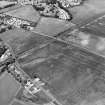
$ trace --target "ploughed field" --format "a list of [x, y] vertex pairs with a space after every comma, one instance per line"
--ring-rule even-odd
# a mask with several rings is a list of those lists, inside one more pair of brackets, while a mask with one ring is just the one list
[[6, 32], [6, 33], [0, 35], [2, 39], [9, 43], [9, 44], [12, 48], [18, 59], [18, 61], [22, 69], [29, 75], [33, 78], [36, 73], [46, 84], [46, 88], [49, 88], [50, 90], [59, 101], [64, 105], [79, 105], [77, 104], [84, 105], [90, 105], [89, 102], [91, 103], [105, 98], [105, 62], [104, 58], [102, 58], [93, 54], [76, 47], [72, 45], [68, 45], [64, 43], [45, 36], [39, 35], [37, 34], [15, 29], [16, 30]]

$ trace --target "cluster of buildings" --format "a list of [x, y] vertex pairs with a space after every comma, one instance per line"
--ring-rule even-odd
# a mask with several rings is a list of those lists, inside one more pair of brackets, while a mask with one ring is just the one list
[[22, 5], [25, 5], [30, 4], [34, 6], [39, 12], [42, 16], [46, 16], [53, 17], [65, 20], [71, 20], [72, 19], [72, 15], [69, 13], [67, 9], [71, 7], [76, 6], [81, 4], [82, 0], [18, 0], [18, 3]]
[[14, 59], [8, 46], [4, 44], [2, 40], [0, 40], [0, 74], [1, 74], [5, 71], [7, 70], [8, 65], [14, 62]]
[[7, 69], [8, 73], [10, 73], [15, 79], [16, 80], [23, 86], [25, 90], [33, 96], [38, 92], [40, 91], [42, 86], [46, 84], [42, 82], [38, 77], [33, 79], [32, 79], [24, 73], [21, 69], [17, 67], [15, 63], [8, 65], [8, 71]]
[[48, 17], [52, 17], [61, 19], [66, 20], [71, 20], [72, 18], [72, 16], [68, 10], [68, 8], [80, 5], [82, 2], [82, 0], [17, 0], [11, 1], [7, 0], [9, 1], [1, 1], [1, 4], [5, 4], [2, 2], [6, 2], [4, 3], [6, 4], [1, 7], [3, 8], [18, 4], [23, 5], [33, 5], [33, 6], [40, 14], [40, 15]]
[[19, 82], [24, 89], [23, 94], [26, 98], [30, 99], [29, 95], [27, 94], [30, 94], [31, 98], [36, 97], [36, 94], [40, 94], [41, 93], [45, 95], [46, 100], [48, 100], [48, 103], [42, 105], [61, 105], [49, 91], [49, 90], [44, 89], [45, 83], [41, 80], [40, 79], [36, 74], [34, 77], [35, 78], [31, 78], [18, 66], [18, 62], [17, 62], [15, 57], [10, 47], [1, 40], [0, 41], [0, 72], [4, 73], [2, 72], [6, 71], [12, 76], [13, 76], [14, 79]]
[[[33, 6], [40, 14], [40, 15], [48, 17], [52, 17], [66, 20], [71, 20], [72, 17], [70, 13], [67, 12], [67, 11], [60, 7], [60, 5], [57, 0], [18, 0], [18, 3], [22, 5], [26, 5], [29, 4], [33, 5]], [[62, 13], [63, 11], [63, 15]]]
[[68, 8], [79, 5], [81, 4], [82, 0], [17, 0], [17, 1], [15, 0], [14, 2], [12, 1], [13, 2], [8, 1], [8, 4], [3, 6], [4, 7], [9, 7], [9, 6], [18, 4], [23, 5], [33, 5], [33, 6], [40, 14], [40, 15], [48, 17], [52, 17], [61, 19], [66, 20], [70, 20], [72, 19], [72, 15], [68, 12]]
[[26, 30], [33, 30], [36, 24], [33, 24], [32, 22], [21, 19], [14, 17], [4, 14], [0, 14], [0, 21], [1, 19], [0, 30], [2, 32], [4, 32], [8, 30], [15, 28], [13, 27], [22, 28]]
[[11, 49], [8, 47], [10, 46], [5, 45], [3, 42], [2, 40], [0, 43], [0, 67], [2, 63], [2, 65], [5, 64], [9, 64], [9, 60], [10, 62], [12, 57], [14, 60], [14, 58], [11, 52]]
[[41, 81], [39, 77], [35, 76], [35, 77], [36, 78], [32, 79], [22, 70], [17, 66], [16, 58], [14, 56], [11, 49], [1, 41], [0, 44], [0, 72], [4, 73], [2, 72], [6, 71], [14, 77], [12, 78], [16, 78], [14, 79], [19, 82], [24, 88], [25, 90], [33, 96], [38, 92], [42, 90], [40, 89], [46, 84], [42, 81]]
[[4, 18], [3, 14], [0, 14], [0, 33], [6, 32], [7, 31], [14, 28], [12, 27], [14, 26], [8, 25], [10, 24], [5, 24], [4, 21], [5, 18]]
[[46, 4], [54, 4], [58, 2], [59, 3], [63, 6], [62, 7], [68, 8], [68, 7], [80, 5], [82, 1], [83, 0], [17, 0], [17, 2], [23, 5], [29, 4], [36, 5], [36, 6], [40, 4], [42, 4], [44, 6]]
[[80, 5], [82, 2], [82, 0], [57, 0], [62, 6], [62, 7], [66, 8], [70, 8], [71, 7]]

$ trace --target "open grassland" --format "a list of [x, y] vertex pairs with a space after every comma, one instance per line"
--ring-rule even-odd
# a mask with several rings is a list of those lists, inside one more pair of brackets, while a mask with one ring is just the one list
[[70, 12], [73, 14], [73, 18], [72, 22], [79, 25], [83, 24], [84, 21], [84, 24], [89, 22], [90, 21], [95, 19], [93, 18], [95, 18], [101, 14], [104, 14], [105, 12], [105, 0], [84, 0], [84, 3], [80, 6], [75, 7], [71, 9], [70, 8]]
[[2, 78], [0, 78], [0, 105], [7, 105], [12, 101], [18, 90], [20, 86], [6, 71]]

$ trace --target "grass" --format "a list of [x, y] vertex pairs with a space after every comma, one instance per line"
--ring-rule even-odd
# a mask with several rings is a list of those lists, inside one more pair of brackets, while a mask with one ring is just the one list
[[6, 71], [4, 75], [1, 79], [0, 77], [0, 104], [3, 105], [8, 105], [13, 99], [20, 86]]

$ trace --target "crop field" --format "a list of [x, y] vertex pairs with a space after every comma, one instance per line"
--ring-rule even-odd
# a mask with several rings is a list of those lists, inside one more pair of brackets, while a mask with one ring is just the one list
[[[99, 57], [92, 54], [79, 49], [73, 46], [67, 46], [66, 44], [56, 41], [51, 43], [47, 46], [44, 48], [38, 50], [40, 51], [34, 51], [29, 55], [24, 57], [20, 57], [19, 61], [24, 71], [33, 78], [33, 75], [36, 74], [43, 80], [50, 89], [50, 90], [55, 96], [61, 102], [65, 105], [70, 105], [70, 103], [72, 103], [71, 105], [74, 105], [85, 100], [85, 101], [88, 100], [88, 97], [92, 97], [94, 100], [98, 99], [96, 98], [104, 97], [105, 88], [104, 79], [105, 79], [104, 74], [105, 67], [104, 63], [105, 61], [104, 59]], [[33, 55], [34, 54], [35, 59], [31, 59]], [[40, 57], [38, 56], [41, 55]], [[30, 58], [31, 60], [28, 59]], [[29, 60], [24, 60], [27, 59]], [[95, 99], [93, 98], [96, 97]]]
[[0, 36], [5, 42], [9, 43], [9, 44], [17, 55], [21, 54], [28, 51], [28, 50], [32, 50], [33, 48], [37, 49], [44, 46], [48, 43], [53, 40], [52, 38], [41, 36], [43, 35], [33, 33], [26, 31], [25, 31], [21, 29], [13, 29], [15, 30], [11, 30], [6, 32], [2, 34], [0, 34]]
[[[7, 13], [5, 14], [15, 17], [20, 18], [24, 20], [31, 21], [33, 24], [36, 23], [33, 29], [31, 29], [32, 32], [18, 28], [14, 27], [13, 29], [7, 30], [3, 33], [0, 33], [0, 38], [12, 48], [15, 55], [18, 63], [21, 69], [28, 75], [33, 79], [37, 75], [45, 84], [44, 88], [49, 90], [58, 101], [63, 105], [105, 105], [105, 56], [100, 56], [99, 54], [105, 55], [105, 15], [105, 0], [84, 0], [84, 3], [79, 6], [69, 8], [69, 12], [72, 14], [73, 18], [70, 22], [56, 18], [48, 17], [41, 16], [37, 10], [31, 5], [22, 6], [18, 7], [19, 6], [14, 6], [11, 11], [6, 12], [8, 9], [3, 10]], [[0, 76], [0, 105], [47, 105], [45, 103], [49, 102], [49, 97], [45, 96], [42, 91], [36, 94], [36, 97], [29, 99], [23, 96], [24, 87], [20, 87], [16, 80], [9, 74], [6, 72]], [[79, 46], [80, 43], [75, 40], [76, 43], [77, 44], [67, 43], [72, 40], [72, 38], [76, 39], [77, 36], [83, 40], [78, 40], [81, 42], [81, 46]], [[0, 24], [0, 30], [3, 28]], [[78, 34], [74, 33], [76, 29]], [[84, 49], [86, 48], [91, 48], [88, 50]], [[35, 104], [29, 101], [32, 100]], [[96, 54], [95, 51], [100, 52]], [[0, 13], [4, 11], [1, 10]], [[72, 37], [70, 36], [75, 35]]]

